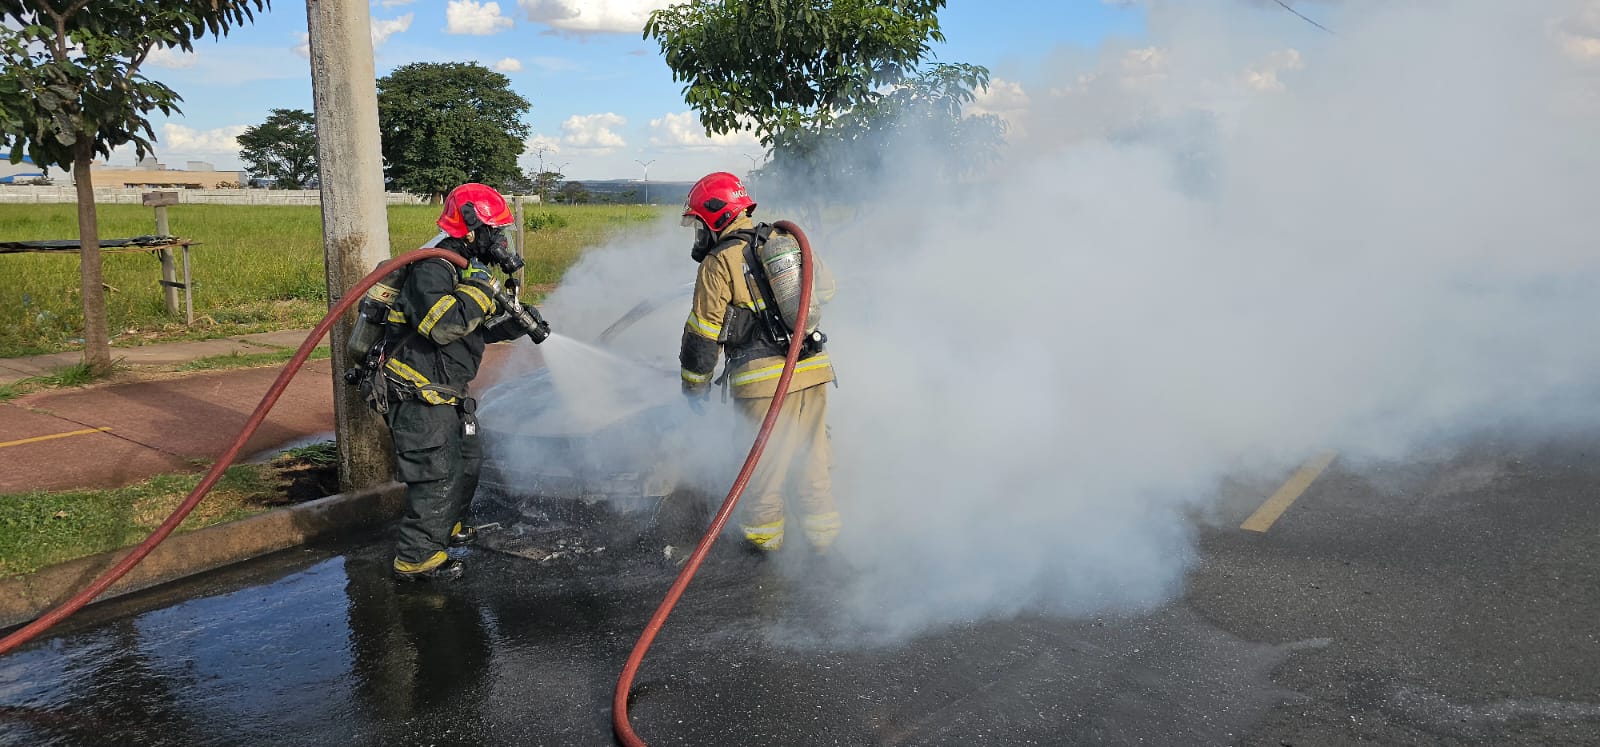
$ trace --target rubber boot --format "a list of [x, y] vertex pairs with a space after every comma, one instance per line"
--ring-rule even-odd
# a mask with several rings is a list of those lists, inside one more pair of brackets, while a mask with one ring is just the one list
[[440, 551], [421, 563], [410, 563], [396, 558], [393, 562], [393, 575], [396, 580], [410, 582], [414, 581], [445, 582], [456, 580], [464, 574], [464, 566], [459, 560], [449, 557], [447, 553]]

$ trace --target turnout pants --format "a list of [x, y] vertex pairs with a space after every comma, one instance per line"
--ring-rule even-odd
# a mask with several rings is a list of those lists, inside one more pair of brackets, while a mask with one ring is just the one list
[[401, 521], [396, 551], [396, 559], [409, 563], [422, 563], [446, 548], [452, 527], [466, 512], [477, 486], [481, 461], [481, 449], [478, 436], [464, 434], [465, 416], [459, 407], [452, 405], [431, 405], [419, 400], [394, 400], [386, 417], [395, 449], [398, 479], [406, 484], [406, 509]]
[[[752, 477], [744, 503], [742, 526], [746, 538], [762, 549], [775, 550], [781, 548], [784, 537], [786, 496], [795, 499], [788, 507], [797, 514], [808, 540], [818, 549], [825, 549], [834, 542], [841, 525], [831, 490], [831, 446], [826, 423], [827, 384], [820, 384], [788, 394], [757, 468]], [[771, 398], [737, 398], [738, 407], [752, 423], [759, 426], [771, 402]]]

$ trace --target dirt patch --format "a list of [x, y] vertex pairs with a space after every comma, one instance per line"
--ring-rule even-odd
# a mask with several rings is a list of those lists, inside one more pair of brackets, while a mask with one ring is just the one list
[[261, 505], [272, 507], [296, 504], [336, 494], [339, 490], [337, 465], [319, 463], [313, 460], [286, 458], [268, 465], [276, 474], [276, 478], [284, 483], [284, 490], [278, 496], [269, 496]]

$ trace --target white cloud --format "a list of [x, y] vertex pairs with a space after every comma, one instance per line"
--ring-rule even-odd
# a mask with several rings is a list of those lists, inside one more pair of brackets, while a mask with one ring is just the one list
[[[408, 13], [393, 19], [371, 19], [371, 40], [375, 49], [383, 45], [392, 35], [408, 31], [414, 19], [414, 13]], [[309, 59], [310, 53], [309, 34], [305, 32], [296, 32], [296, 38], [297, 42], [293, 48], [294, 54], [305, 59]]]
[[540, 149], [543, 149], [547, 155], [552, 154], [559, 154], [561, 150], [559, 139], [540, 134], [537, 134], [525, 141], [525, 154], [536, 155]]
[[373, 47], [377, 48], [386, 42], [392, 34], [406, 32], [411, 25], [414, 18], [414, 13], [408, 13], [393, 19], [371, 19], [371, 32]]
[[711, 149], [761, 149], [759, 142], [753, 134], [747, 131], [708, 136], [695, 114], [690, 111], [669, 113], [660, 118], [650, 120], [651, 133], [650, 144], [656, 147], [666, 149], [706, 150]]
[[412, 4], [416, 0], [381, 0], [380, 4], [384, 9], [408, 5]]
[[518, 0], [518, 4], [530, 21], [547, 25], [557, 30], [576, 33], [641, 33], [650, 11], [670, 6], [674, 0]]
[[490, 35], [512, 28], [513, 19], [501, 15], [499, 3], [495, 2], [485, 2], [481, 3], [476, 0], [449, 0], [446, 10], [447, 27], [443, 30], [448, 34], [467, 35]]
[[519, 72], [523, 70], [523, 66], [520, 60], [512, 57], [506, 57], [494, 63], [493, 69], [504, 73]]
[[994, 114], [1011, 123], [1031, 107], [1031, 99], [1020, 83], [995, 78], [990, 80], [988, 87], [974, 92], [974, 101], [965, 109], [968, 115]]
[[1298, 50], [1288, 49], [1275, 52], [1246, 70], [1244, 76], [1244, 82], [1251, 90], [1264, 93], [1275, 93], [1285, 91], [1285, 86], [1278, 76], [1280, 72], [1304, 69], [1304, 63]]
[[188, 157], [197, 156], [237, 156], [240, 149], [236, 139], [246, 129], [246, 125], [233, 125], [206, 130], [199, 130], [170, 122], [162, 125], [158, 143], [161, 153], [166, 156], [180, 155]]
[[560, 143], [567, 148], [599, 154], [609, 153], [626, 146], [626, 140], [615, 131], [626, 124], [626, 118], [615, 113], [608, 112], [585, 115], [573, 115], [563, 122], [562, 127], [563, 134]]
[[1600, 1], [1592, 0], [1574, 14], [1560, 23], [1558, 33], [1561, 49], [1571, 59], [1581, 62], [1600, 61]]
[[154, 47], [146, 58], [146, 63], [154, 67], [173, 69], [178, 69], [191, 67], [198, 61], [199, 53], [195, 52], [186, 53], [182, 51], [168, 47]]

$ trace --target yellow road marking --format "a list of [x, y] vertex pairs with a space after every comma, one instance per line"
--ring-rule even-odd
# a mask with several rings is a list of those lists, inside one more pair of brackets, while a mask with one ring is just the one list
[[1337, 452], [1329, 450], [1321, 453], [1301, 466], [1284, 485], [1280, 488], [1247, 519], [1241, 524], [1240, 529], [1265, 533], [1298, 498], [1322, 473], [1336, 458]]
[[55, 434], [28, 438], [0, 443], [0, 448], [22, 445], [62, 438], [105, 432], [112, 430], [110, 426]]

